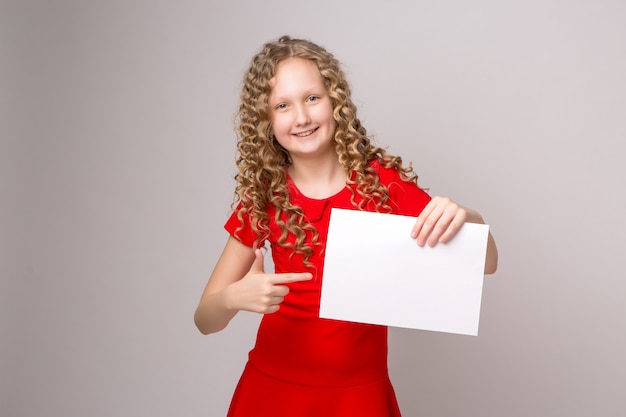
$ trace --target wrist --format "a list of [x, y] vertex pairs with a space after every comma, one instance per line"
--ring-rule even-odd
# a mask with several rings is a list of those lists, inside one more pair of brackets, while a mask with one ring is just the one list
[[475, 210], [465, 207], [466, 213], [466, 221], [470, 223], [485, 224], [485, 222], [482, 216]]
[[227, 286], [223, 289], [222, 294], [222, 302], [225, 309], [230, 312], [235, 310], [234, 303], [233, 290], [232, 286], [233, 288], [234, 283], [232, 284]]

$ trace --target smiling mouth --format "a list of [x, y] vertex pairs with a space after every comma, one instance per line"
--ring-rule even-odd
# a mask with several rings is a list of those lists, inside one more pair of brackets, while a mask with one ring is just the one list
[[298, 133], [293, 134], [298, 137], [305, 137], [310, 135], [316, 131], [318, 129], [316, 128], [304, 132]]

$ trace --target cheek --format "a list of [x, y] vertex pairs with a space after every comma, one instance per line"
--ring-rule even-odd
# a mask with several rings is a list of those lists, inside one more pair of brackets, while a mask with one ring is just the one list
[[336, 122], [333, 116], [333, 109], [332, 105], [327, 105], [324, 111], [327, 121], [335, 126], [336, 124]]
[[290, 124], [286, 119], [285, 117], [275, 116], [273, 117], [272, 118], [272, 124], [274, 132], [275, 135], [280, 134], [284, 134], [286, 130], [290, 129]]
[[333, 116], [332, 109], [330, 109], [326, 114], [326, 122], [329, 127], [332, 131], [335, 131], [337, 124], [337, 123]]

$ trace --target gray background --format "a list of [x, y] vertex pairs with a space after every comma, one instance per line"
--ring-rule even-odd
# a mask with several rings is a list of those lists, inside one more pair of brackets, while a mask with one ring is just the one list
[[204, 337], [194, 328], [192, 316], [202, 289], [227, 237], [222, 228], [232, 201], [235, 147], [232, 125], [242, 73], [261, 44], [284, 33], [311, 39], [327, 47], [344, 63], [363, 122], [378, 144], [414, 163], [423, 186], [480, 210], [490, 224], [500, 248], [500, 270], [485, 281], [479, 337], [391, 329], [390, 369], [405, 416], [616, 416], [626, 410], [624, 220], [626, 170], [621, 146], [626, 134], [626, 3], [622, 1], [323, 1], [1, 1], [0, 6], [0, 190], [1, 226], [0, 337], [0, 415], [10, 417], [223, 416], [253, 340], [258, 316], [242, 313], [222, 333]]

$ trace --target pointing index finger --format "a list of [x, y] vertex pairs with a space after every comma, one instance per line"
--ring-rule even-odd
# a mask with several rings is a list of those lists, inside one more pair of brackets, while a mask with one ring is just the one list
[[307, 272], [308, 273], [286, 273], [274, 274], [271, 280], [273, 284], [283, 284], [295, 282], [304, 281], [312, 279], [312, 274]]

